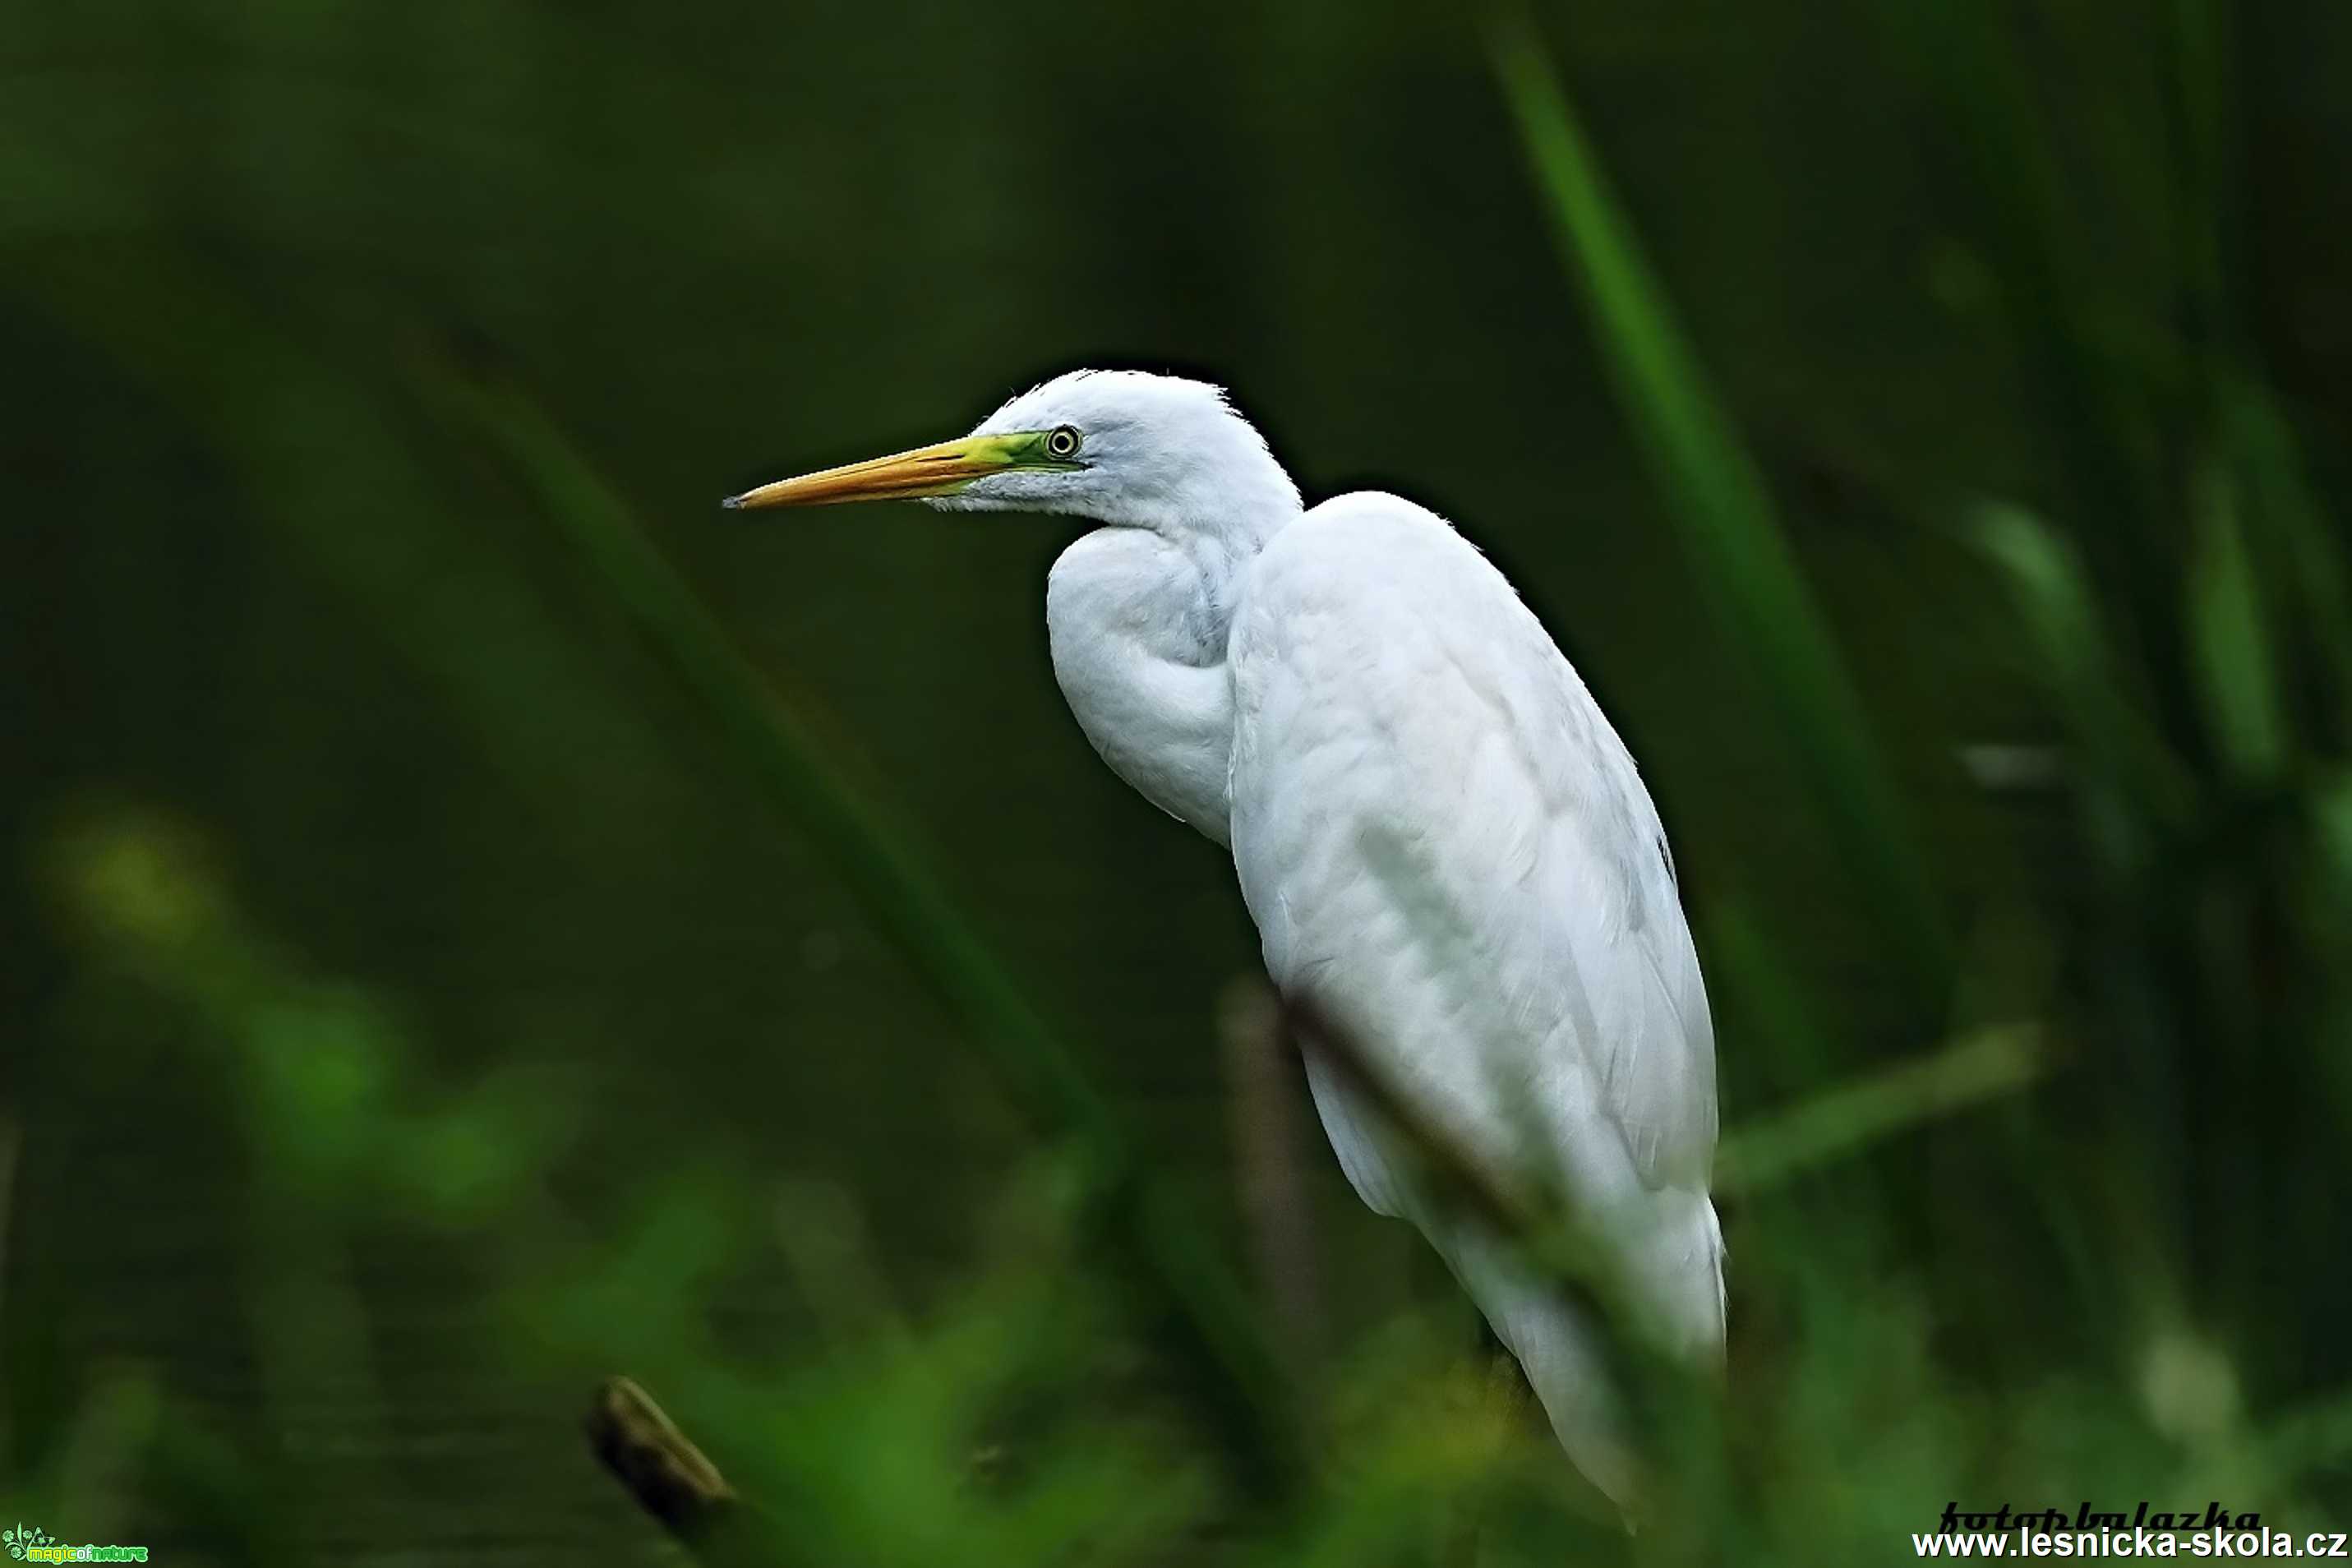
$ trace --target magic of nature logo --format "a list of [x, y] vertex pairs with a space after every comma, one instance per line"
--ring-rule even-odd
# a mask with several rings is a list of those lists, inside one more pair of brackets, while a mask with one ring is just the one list
[[48, 1563], [113, 1562], [147, 1562], [149, 1551], [143, 1546], [95, 1545], [87, 1543], [78, 1546], [59, 1542], [41, 1528], [18, 1522], [0, 1531], [0, 1549], [5, 1549], [9, 1558], [20, 1562]]

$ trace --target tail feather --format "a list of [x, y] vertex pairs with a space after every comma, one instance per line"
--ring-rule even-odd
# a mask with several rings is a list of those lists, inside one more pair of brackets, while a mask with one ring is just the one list
[[1570, 1461], [1630, 1518], [1644, 1489], [1643, 1470], [1605, 1356], [1606, 1341], [1582, 1304], [1564, 1297], [1538, 1278], [1507, 1248], [1474, 1223], [1455, 1222], [1433, 1231], [1431, 1238], [1504, 1344], [1517, 1360]]

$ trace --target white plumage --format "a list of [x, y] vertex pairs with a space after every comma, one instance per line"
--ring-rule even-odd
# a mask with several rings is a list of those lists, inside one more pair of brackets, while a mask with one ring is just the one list
[[[1491, 1173], [1553, 1185], [1614, 1249], [1630, 1299], [1666, 1345], [1694, 1358], [1717, 1353], [1723, 1335], [1719, 1234], [1706, 1189], [1717, 1124], [1707, 1005], [1656, 817], [1628, 754], [1573, 671], [1499, 574], [1438, 517], [1392, 496], [1360, 494], [1327, 501], [1274, 537], [1249, 573], [1229, 644], [1235, 725], [1230, 816], [1236, 867], [1276, 985], [1334, 1022], [1426, 1121]], [[1412, 1219], [1440, 1249], [1525, 1369], [1571, 1458], [1622, 1504], [1637, 1489], [1590, 1327], [1470, 1218], [1437, 1210], [1402, 1178], [1374, 1112], [1326, 1065], [1309, 1075], [1324, 1124], [1358, 1193], [1376, 1209]]]
[[[1203, 384], [1126, 372], [1076, 372], [1012, 399], [964, 440], [891, 460], [994, 465], [930, 489], [867, 488], [866, 493], [920, 494], [945, 510], [1070, 512], [1103, 522], [1058, 558], [1048, 581], [1047, 616], [1055, 671], [1076, 718], [1108, 765], [1159, 806], [1229, 848], [1275, 984], [1342, 1031], [1385, 1082], [1466, 1156], [1503, 1180], [1550, 1183], [1612, 1250], [1625, 1293], [1653, 1338], [1696, 1361], [1719, 1357], [1724, 1335], [1720, 1236], [1707, 1190], [1717, 1125], [1711, 1020], [1664, 835], [1632, 758], [1570, 665], [1500, 573], [1437, 515], [1391, 495], [1347, 494], [1308, 509], [1255, 430]], [[1308, 1076], [1320, 1117], [1350, 1184], [1368, 1205], [1421, 1227], [1522, 1363], [1570, 1458], [1622, 1505], [1641, 1487], [1590, 1324], [1476, 1223], [1423, 1192], [1378, 1110], [1310, 1053]], [[745, 503], [835, 499], [861, 466], [752, 492]], [[1063, 460], [1019, 460], [1049, 434]]]

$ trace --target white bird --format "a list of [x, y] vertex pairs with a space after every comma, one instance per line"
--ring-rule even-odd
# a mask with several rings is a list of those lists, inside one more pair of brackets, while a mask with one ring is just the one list
[[[1112, 770], [1148, 799], [1230, 850], [1276, 986], [1328, 1022], [1415, 1116], [1498, 1181], [1550, 1183], [1608, 1252], [1620, 1291], [1652, 1342], [1704, 1365], [1720, 1361], [1725, 1330], [1721, 1233], [1707, 1193], [1717, 1123], [1709, 1010], [1661, 823], [1629, 752], [1567, 660], [1500, 572], [1437, 514], [1387, 493], [1346, 493], [1308, 509], [1261, 437], [1211, 384], [1129, 371], [1076, 371], [1010, 399], [963, 438], [762, 486], [725, 503], [746, 508], [916, 497], [942, 510], [1066, 513], [1100, 523], [1060, 554], [1047, 579], [1046, 618], [1055, 679], [1081, 728]], [[1409, 1219], [1433, 1242], [1521, 1365], [1571, 1461], [1623, 1508], [1633, 1509], [1643, 1482], [1592, 1323], [1477, 1218], [1446, 1204], [1360, 1082], [1309, 1048], [1307, 1069], [1318, 1114], [1351, 1185], [1376, 1212]]]

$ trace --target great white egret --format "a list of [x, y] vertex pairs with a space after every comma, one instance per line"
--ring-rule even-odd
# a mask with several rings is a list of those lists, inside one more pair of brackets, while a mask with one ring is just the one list
[[[1308, 508], [1263, 439], [1213, 385], [1129, 371], [1076, 371], [1010, 399], [963, 438], [768, 484], [725, 502], [743, 509], [915, 497], [941, 510], [1066, 513], [1101, 523], [1059, 555], [1047, 579], [1046, 616], [1055, 676], [1083, 731], [1112, 770], [1148, 799], [1230, 850], [1276, 985], [1332, 1025], [1390, 1089], [1492, 1174], [1554, 1183], [1610, 1255], [1621, 1293], [1653, 1342], [1703, 1363], [1721, 1357], [1725, 1319], [1720, 1229], [1707, 1193], [1717, 1121], [1709, 1010], [1662, 826], [1630, 754], [1576, 673], [1502, 574], [1440, 516], [1388, 493], [1347, 493]], [[1309, 1047], [1307, 1071], [1322, 1123], [1353, 1188], [1374, 1210], [1415, 1223], [1443, 1256], [1524, 1370], [1570, 1459], [1621, 1506], [1633, 1507], [1640, 1481], [1588, 1309], [1549, 1289], [1486, 1223], [1441, 1200], [1363, 1085]]]

